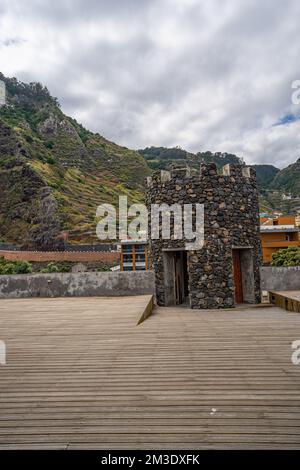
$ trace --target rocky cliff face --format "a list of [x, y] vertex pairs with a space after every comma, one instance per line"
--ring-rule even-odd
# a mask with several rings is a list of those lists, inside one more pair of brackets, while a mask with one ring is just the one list
[[0, 74], [0, 79], [6, 83], [7, 105], [0, 107], [0, 180], [2, 195], [0, 202], [0, 240], [28, 247], [57, 248], [61, 243], [61, 231], [69, 232], [69, 242], [97, 242], [95, 233], [96, 223], [95, 219], [96, 209], [99, 204], [106, 202], [117, 204], [119, 195], [127, 195], [130, 202], [138, 202], [143, 199], [143, 180], [150, 171], [143, 157], [136, 152], [117, 145], [87, 130], [73, 119], [63, 114], [56, 99], [51, 96], [46, 88], [39, 84], [25, 84], [14, 79], [9, 79]]

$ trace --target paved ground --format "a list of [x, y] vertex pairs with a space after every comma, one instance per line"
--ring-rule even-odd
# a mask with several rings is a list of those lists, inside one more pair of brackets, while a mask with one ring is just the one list
[[0, 302], [0, 339], [5, 341], [7, 346], [7, 364], [0, 367], [0, 448], [57, 448], [64, 449], [87, 448], [109, 449], [118, 448], [166, 448], [170, 449], [199, 448], [300, 448], [300, 367], [291, 363], [291, 342], [300, 338], [300, 315], [275, 308], [258, 308], [222, 311], [194, 311], [181, 308], [160, 308], [141, 325], [135, 326], [136, 318], [145, 305], [145, 297], [122, 298], [90, 298], [5, 300]]

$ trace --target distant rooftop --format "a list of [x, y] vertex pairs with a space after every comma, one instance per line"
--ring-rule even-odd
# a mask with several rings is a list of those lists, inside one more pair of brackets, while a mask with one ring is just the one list
[[295, 225], [260, 225], [260, 231], [263, 232], [299, 232], [299, 228], [294, 226]]

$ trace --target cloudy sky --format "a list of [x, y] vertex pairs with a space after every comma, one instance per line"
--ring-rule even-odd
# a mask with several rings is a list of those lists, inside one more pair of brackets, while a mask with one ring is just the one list
[[0, 0], [0, 69], [6, 76], [15, 76], [24, 81], [40, 81], [60, 100], [64, 112], [74, 117], [87, 127], [120, 144], [133, 148], [149, 146], [180, 146], [190, 151], [224, 151], [236, 153], [250, 163], [269, 163], [282, 167], [300, 158], [300, 104], [292, 104], [292, 82], [300, 79], [300, 0], [32, 0]]

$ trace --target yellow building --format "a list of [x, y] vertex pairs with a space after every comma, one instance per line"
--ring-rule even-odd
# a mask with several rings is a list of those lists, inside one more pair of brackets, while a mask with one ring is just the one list
[[260, 220], [260, 229], [262, 246], [263, 256], [263, 263], [271, 263], [272, 254], [281, 249], [296, 246], [300, 247], [299, 228], [294, 216], [290, 216], [283, 217], [271, 218], [262, 217]]

